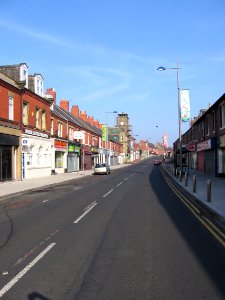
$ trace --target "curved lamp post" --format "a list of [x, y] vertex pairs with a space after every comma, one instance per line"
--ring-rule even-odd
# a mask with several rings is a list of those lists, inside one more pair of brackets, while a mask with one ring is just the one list
[[182, 181], [183, 170], [182, 161], [182, 137], [181, 120], [181, 112], [180, 95], [180, 91], [179, 74], [179, 70], [181, 69], [177, 63], [177, 67], [171, 68], [166, 68], [162, 66], [161, 66], [156, 69], [159, 71], [172, 70], [176, 70], [177, 76], [177, 80], [178, 98], [178, 115], [179, 133], [179, 142], [180, 146], [179, 151], [179, 161], [181, 173], [181, 175], [180, 177]]

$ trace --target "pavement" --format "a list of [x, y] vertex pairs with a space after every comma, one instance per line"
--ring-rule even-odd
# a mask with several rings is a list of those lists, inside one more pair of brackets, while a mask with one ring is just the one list
[[[30, 179], [25, 179], [21, 181], [12, 181], [0, 182], [0, 201], [4, 199], [10, 198], [13, 195], [18, 194], [32, 190], [37, 189], [41, 187], [45, 187], [72, 180], [80, 178], [85, 176], [89, 176], [93, 175], [93, 168], [92, 170], [88, 170], [69, 173], [64, 173], [50, 176], [34, 178]], [[120, 168], [128, 166], [128, 164], [122, 164], [124, 165], [120, 165], [110, 166], [111, 170]]]
[[[163, 167], [170, 175], [182, 189], [186, 190], [193, 198], [198, 200], [203, 206], [207, 208], [212, 212], [220, 217], [225, 223], [225, 178], [214, 177], [197, 171], [192, 169], [189, 170], [189, 175], [185, 183], [184, 177], [181, 182], [179, 177], [175, 177], [172, 173], [172, 164], [163, 164], [162, 168]], [[46, 177], [42, 177], [31, 179], [27, 179], [20, 181], [9, 181], [0, 183], [0, 201], [4, 199], [9, 198], [13, 195], [31, 190], [37, 189], [41, 187], [48, 186], [72, 180], [86, 176], [90, 176], [93, 174], [93, 170], [89, 170], [85, 171], [80, 171], [76, 172], [59, 174]], [[209, 179], [211, 182], [211, 189], [210, 200], [207, 192], [207, 182]], [[121, 165], [111, 166], [112, 171], [114, 169], [125, 167], [129, 165], [129, 164], [125, 165]], [[193, 191], [193, 176], [197, 177], [196, 178], [196, 192]]]

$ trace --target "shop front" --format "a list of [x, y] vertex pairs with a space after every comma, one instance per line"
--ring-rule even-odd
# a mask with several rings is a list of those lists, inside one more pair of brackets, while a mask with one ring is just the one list
[[92, 167], [96, 166], [94, 165], [97, 164], [99, 161], [99, 157], [98, 148], [94, 147], [91, 147], [92, 159]]
[[68, 144], [66, 141], [57, 139], [52, 139], [52, 169], [51, 173], [54, 174], [63, 173], [67, 172], [67, 158], [68, 148]]
[[225, 176], [225, 135], [221, 136], [219, 136], [218, 139], [218, 148], [217, 152], [218, 166], [218, 175], [221, 176]]
[[202, 172], [215, 176], [216, 174], [216, 140], [214, 139], [209, 139], [205, 141], [197, 144], [197, 167], [198, 171]]
[[25, 129], [22, 135], [22, 175], [23, 179], [37, 178], [40, 177], [47, 176], [51, 175], [51, 142], [48, 134], [28, 129]]
[[92, 166], [92, 156], [91, 147], [88, 145], [82, 145], [81, 154], [81, 169], [84, 170], [91, 170]]
[[21, 180], [21, 150], [20, 143], [21, 131], [14, 129], [9, 129], [4, 131], [10, 134], [8, 134], [0, 133], [0, 181]]
[[79, 171], [80, 167], [80, 149], [81, 147], [79, 143], [69, 143], [68, 148], [67, 166], [67, 168], [68, 172], [72, 172]]

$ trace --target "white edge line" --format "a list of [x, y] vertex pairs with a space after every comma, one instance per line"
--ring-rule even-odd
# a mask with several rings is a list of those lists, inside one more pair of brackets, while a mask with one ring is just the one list
[[84, 216], [94, 208], [97, 204], [97, 202], [94, 202], [80, 217], [76, 219], [73, 223], [77, 224]]
[[15, 285], [30, 269], [42, 258], [56, 245], [56, 243], [52, 243], [44, 250], [30, 263], [20, 272], [7, 284], [0, 290], [0, 297], [1, 297]]
[[112, 189], [104, 195], [102, 196], [103, 198], [109, 195], [114, 189]]
[[122, 184], [124, 183], [122, 182], [121, 182], [117, 185], [115, 186], [118, 187]]

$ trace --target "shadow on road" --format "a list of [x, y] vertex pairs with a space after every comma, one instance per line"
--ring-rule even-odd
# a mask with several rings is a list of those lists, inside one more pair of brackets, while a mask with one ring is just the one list
[[157, 197], [159, 202], [166, 212], [177, 229], [185, 240], [196, 257], [212, 280], [216, 285], [224, 298], [225, 292], [225, 263], [224, 265], [225, 257], [225, 252], [223, 246], [219, 244], [215, 238], [212, 235], [186, 207], [168, 185], [161, 172], [159, 167], [154, 167], [149, 176], [149, 181], [152, 188]]

